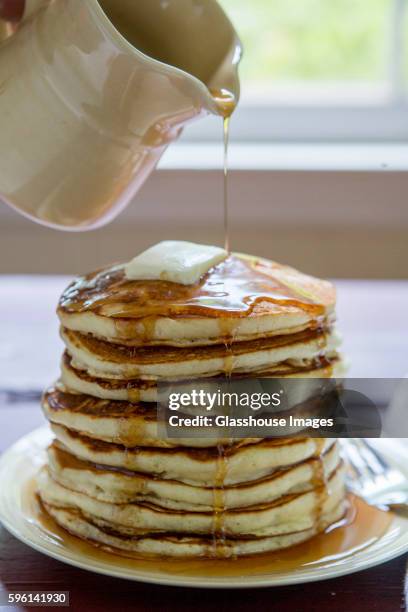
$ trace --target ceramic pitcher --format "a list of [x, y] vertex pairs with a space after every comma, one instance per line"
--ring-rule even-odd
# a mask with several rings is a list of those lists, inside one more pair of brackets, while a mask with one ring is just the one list
[[240, 57], [240, 44], [231, 24], [215, 0], [27, 0], [20, 24], [0, 22], [0, 36], [4, 37], [0, 49], [0, 199], [34, 220], [63, 229], [87, 229], [103, 225], [118, 214], [130, 201], [153, 169], [167, 146], [177, 137], [188, 122], [209, 113], [222, 114], [222, 106], [217, 102], [214, 92], [225, 90], [237, 99], [239, 94], [237, 67]]

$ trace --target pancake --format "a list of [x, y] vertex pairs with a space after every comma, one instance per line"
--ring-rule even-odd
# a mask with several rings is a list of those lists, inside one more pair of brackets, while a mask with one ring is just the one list
[[[344, 466], [336, 439], [313, 438], [307, 430], [290, 431], [290, 437], [228, 439], [229, 430], [219, 428], [215, 437], [203, 436], [167, 438], [157, 420], [158, 388], [167, 381], [195, 384], [200, 378], [203, 388], [228, 380], [243, 381], [246, 391], [265, 387], [254, 378], [299, 378], [312, 379], [340, 377], [344, 370], [343, 360], [337, 351], [340, 340], [335, 330], [335, 291], [332, 285], [271, 261], [234, 254], [212, 268], [194, 284], [186, 285], [160, 280], [128, 280], [124, 265], [112, 266], [74, 280], [64, 292], [58, 306], [62, 338], [66, 348], [61, 364], [61, 378], [43, 394], [42, 406], [55, 437], [47, 453], [47, 463], [38, 477], [38, 492], [44, 508], [66, 531], [122, 555], [220, 558], [277, 550], [305, 541], [343, 517], [346, 509]], [[298, 406], [302, 416], [326, 410], [326, 404], [317, 402], [321, 388], [318, 379], [293, 388], [285, 387], [289, 402]], [[164, 260], [157, 261], [159, 271], [165, 270]]]
[[335, 290], [331, 283], [302, 274], [294, 269], [271, 261], [235, 254], [209, 271], [196, 285], [187, 286], [161, 281], [130, 281], [125, 277], [123, 265], [118, 265], [78, 278], [63, 292], [58, 307], [58, 314], [64, 328], [83, 333], [88, 333], [110, 341], [144, 346], [154, 344], [181, 346], [218, 344], [232, 339], [237, 342], [277, 335], [291, 334], [319, 325], [323, 320], [332, 318], [335, 304]]
[[[142, 446], [147, 447], [160, 447], [169, 448], [177, 446], [187, 446], [198, 447], [215, 446], [223, 442], [228, 444], [230, 439], [213, 436], [188, 438], [184, 437], [171, 439], [163, 437], [158, 425], [155, 405], [143, 403], [132, 403], [125, 401], [115, 401], [99, 399], [91, 396], [72, 392], [58, 387], [52, 387], [43, 394], [42, 405], [44, 414], [49, 421], [53, 423], [83, 434], [96, 440], [120, 444], [126, 447]], [[235, 444], [240, 446], [251, 443], [252, 439], [238, 440]], [[180, 436], [183, 428], [179, 429]]]
[[[212, 535], [217, 528], [225, 537], [245, 537], [249, 536], [266, 537], [313, 529], [316, 521], [316, 512], [326, 514], [333, 512], [344, 498], [344, 467], [340, 466], [330, 477], [327, 484], [323, 483], [309, 491], [280, 497], [275, 501], [245, 508], [223, 509], [218, 513], [213, 510], [209, 512], [165, 509], [154, 504], [143, 503], [117, 504], [101, 501], [86, 494], [77, 492], [62, 486], [52, 479], [46, 467], [39, 476], [39, 493], [43, 502], [57, 507], [78, 510], [85, 516], [90, 517], [93, 523], [103, 527], [111, 528], [122, 535], [132, 537], [148, 533], [172, 532], [193, 535]], [[214, 521], [218, 523], [215, 528]]]
[[202, 511], [211, 512], [214, 508], [214, 501], [221, 498], [224, 509], [239, 508], [271, 502], [285, 495], [294, 494], [311, 490], [320, 476], [325, 480], [336, 470], [340, 463], [339, 444], [335, 444], [319, 457], [315, 457], [289, 467], [279, 469], [263, 479], [233, 486], [225, 486], [215, 494], [214, 488], [190, 485], [174, 480], [166, 480], [146, 474], [112, 468], [84, 461], [63, 450], [55, 443], [48, 448], [48, 462], [52, 478], [63, 487], [85, 494], [101, 501], [117, 504], [140, 502], [145, 502], [166, 508]]
[[118, 555], [160, 558], [166, 557], [183, 558], [232, 558], [276, 551], [297, 545], [324, 531], [328, 527], [334, 524], [344, 516], [347, 506], [346, 501], [342, 500], [331, 513], [323, 514], [318, 522], [310, 529], [272, 537], [240, 539], [197, 537], [169, 534], [164, 534], [133, 537], [125, 537], [111, 529], [97, 525], [77, 511], [44, 503], [45, 509], [58, 524], [71, 534]]
[[[90, 375], [85, 369], [75, 368], [69, 354], [66, 350], [61, 361], [61, 381], [65, 387], [79, 393], [87, 394], [99, 398], [135, 402], [157, 402], [157, 382], [151, 379], [103, 378]], [[290, 360], [257, 372], [252, 372], [252, 377], [258, 378], [283, 377], [321, 378], [331, 377], [336, 378], [342, 377], [344, 373], [344, 363], [336, 351], [313, 359], [297, 360]], [[245, 374], [231, 373], [231, 379], [243, 378]], [[220, 380], [223, 375], [219, 375]]]
[[53, 423], [51, 427], [59, 443], [63, 449], [82, 459], [93, 463], [145, 473], [190, 484], [211, 487], [216, 486], [221, 471], [223, 485], [231, 485], [255, 480], [266, 477], [278, 469], [296, 464], [326, 451], [335, 443], [335, 439], [317, 438], [291, 438], [262, 440], [257, 443], [238, 447], [225, 448], [221, 454], [218, 448], [163, 448], [143, 447], [127, 448], [121, 445], [95, 440]]
[[[208, 431], [205, 427], [195, 427], [192, 436], [190, 427], [177, 427], [177, 436], [166, 435], [166, 427], [163, 421], [159, 423], [156, 404], [123, 400], [104, 399], [67, 388], [61, 382], [45, 391], [42, 400], [43, 413], [49, 421], [94, 439], [123, 445], [130, 448], [135, 446], [168, 448], [180, 446], [193, 447], [212, 447], [220, 444], [241, 445], [256, 442], [259, 438], [235, 439], [236, 435], [228, 426], [214, 428]], [[306, 377], [304, 383], [291, 390], [291, 400], [297, 404], [296, 416], [307, 418], [320, 414], [324, 416], [330, 405], [321, 401], [321, 382], [319, 377], [315, 389], [312, 380], [321, 373], [325, 373], [326, 368], [309, 371], [310, 383]], [[300, 426], [295, 430], [293, 426], [287, 431], [293, 435], [303, 432], [308, 435], [308, 428]], [[196, 407], [189, 410], [186, 406], [183, 411], [191, 416], [197, 414]], [[213, 391], [215, 382], [211, 379], [208, 391]], [[283, 426], [280, 430], [281, 437], [286, 433]], [[205, 391], [206, 387], [201, 381], [200, 388]], [[267, 433], [264, 437], [270, 437]]]
[[331, 332], [318, 330], [302, 332], [289, 336], [278, 336], [254, 341], [234, 343], [230, 345], [213, 345], [206, 347], [197, 347], [193, 349], [165, 347], [129, 347], [110, 343], [90, 336], [62, 328], [61, 336], [73, 360], [74, 367], [86, 370], [91, 376], [113, 378], [167, 379], [209, 377], [224, 373], [255, 373], [272, 366], [290, 360], [308, 360], [317, 358], [326, 353], [333, 354], [339, 343], [338, 337]]

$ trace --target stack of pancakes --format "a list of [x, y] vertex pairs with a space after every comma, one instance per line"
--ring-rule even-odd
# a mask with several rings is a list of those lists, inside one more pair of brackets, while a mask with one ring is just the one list
[[332, 285], [276, 263], [233, 254], [209, 271], [197, 284], [187, 286], [165, 281], [128, 281], [121, 264], [75, 280], [62, 295], [58, 309], [65, 349], [60, 380], [44, 394], [43, 408], [56, 437], [48, 452], [48, 463], [39, 477], [39, 492], [43, 505], [57, 523], [75, 535], [122, 554], [192, 557], [230, 557], [280, 549], [302, 542], [340, 519], [345, 511], [344, 471], [335, 440], [308, 437], [234, 440], [224, 446], [214, 438], [162, 438], [159, 432], [156, 410], [157, 382], [207, 377], [328, 377], [341, 375], [341, 363], [333, 330], [335, 295]]

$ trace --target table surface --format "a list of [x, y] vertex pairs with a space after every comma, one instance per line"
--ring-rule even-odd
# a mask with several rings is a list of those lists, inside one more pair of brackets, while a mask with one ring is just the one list
[[[125, 610], [207, 610], [216, 606], [221, 610], [278, 609], [282, 611], [319, 611], [329, 607], [333, 611], [365, 611], [394, 612], [405, 609], [404, 596], [405, 558], [401, 557], [378, 567], [341, 578], [306, 585], [280, 588], [238, 591], [206, 591], [204, 598], [202, 590], [172, 588], [140, 584], [96, 575], [63, 564], [34, 551], [17, 541], [0, 526], [0, 590], [70, 590], [72, 608], [76, 610], [112, 610], [118, 608]], [[58, 335], [58, 326], [54, 311], [58, 296], [67, 282], [67, 277], [3, 276], [0, 281], [0, 453], [25, 433], [44, 422], [38, 404], [38, 395], [43, 387], [57, 377], [59, 356], [62, 348]], [[408, 327], [406, 321], [408, 310], [408, 282], [378, 281], [338, 281], [338, 324], [344, 339], [344, 352], [350, 361], [350, 377], [397, 378], [408, 374]]]

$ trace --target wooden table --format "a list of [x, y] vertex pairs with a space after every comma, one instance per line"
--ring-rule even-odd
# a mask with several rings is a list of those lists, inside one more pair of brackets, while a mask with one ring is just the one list
[[[240, 610], [319, 611], [328, 609], [332, 612], [345, 611], [395, 612], [405, 608], [403, 592], [406, 559], [402, 557], [372, 569], [341, 578], [305, 585], [281, 588], [235, 591], [208, 591], [151, 586], [114, 579], [85, 572], [53, 560], [20, 543], [0, 527], [0, 590], [70, 590], [72, 608], [76, 610], [195, 610]], [[36, 397], [40, 390], [57, 375], [61, 344], [58, 338], [58, 326], [54, 312], [57, 298], [68, 279], [60, 277], [0, 277], [0, 453], [21, 436], [43, 422]], [[337, 283], [339, 291], [339, 323], [344, 339], [344, 349], [351, 361], [350, 375], [356, 377], [399, 377], [408, 373], [408, 282], [341, 281]]]

